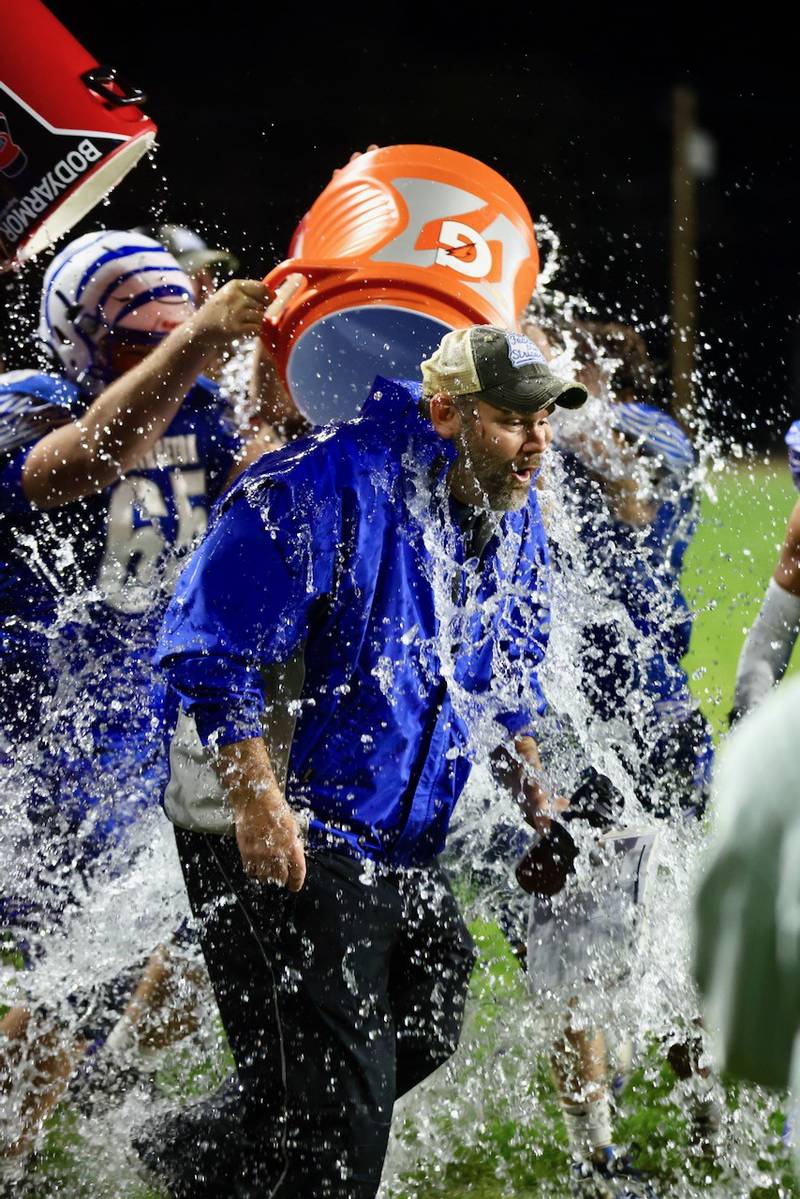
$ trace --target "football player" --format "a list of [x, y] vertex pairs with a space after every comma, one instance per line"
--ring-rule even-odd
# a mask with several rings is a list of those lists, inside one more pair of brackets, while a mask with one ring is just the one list
[[[192, 283], [165, 247], [143, 235], [105, 230], [78, 238], [55, 257], [45, 274], [41, 303], [40, 337], [52, 360], [53, 372], [14, 371], [0, 377], [0, 654], [5, 695], [0, 727], [0, 757], [7, 790], [23, 796], [26, 835], [11, 848], [7, 823], [0, 925], [23, 932], [34, 960], [55, 924], [64, 929], [104, 871], [120, 868], [117, 847], [144, 810], [158, 804], [161, 786], [161, 712], [150, 661], [159, 621], [180, 564], [206, 528], [209, 506], [244, 465], [277, 443], [270, 426], [237, 430], [225, 397], [202, 375], [204, 363], [260, 331], [268, 295], [261, 281], [232, 280], [197, 310]], [[30, 1050], [41, 1091], [24, 1099], [17, 1131], [5, 1139], [8, 1155], [22, 1154], [44, 1115], [52, 1108], [83, 1049], [108, 1032], [108, 1018], [86, 1023], [77, 1041], [65, 1041], [50, 1028], [38, 1035], [32, 1006], [12, 1008], [0, 1025], [0, 1070], [7, 1072]], [[164, 949], [159, 948], [139, 983], [148, 994], [162, 993]], [[99, 1007], [95, 991], [70, 997], [79, 1012]]]

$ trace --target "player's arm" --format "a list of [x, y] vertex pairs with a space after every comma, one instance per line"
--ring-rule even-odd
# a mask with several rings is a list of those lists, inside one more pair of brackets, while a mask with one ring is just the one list
[[286, 444], [286, 439], [275, 425], [255, 419], [241, 434], [243, 440], [230, 469], [223, 490], [232, 484], [245, 469], [265, 454], [279, 449]]
[[[279, 448], [292, 438], [308, 431], [310, 427], [308, 422], [298, 410], [281, 378], [275, 361], [259, 337], [254, 346], [249, 387], [250, 408], [254, 414], [247, 428], [242, 430], [243, 441], [226, 481], [226, 486], [230, 485], [243, 470], [265, 454]], [[282, 297], [280, 288], [266, 313], [270, 318], [277, 318], [289, 296]]]
[[788, 523], [785, 538], [780, 557], [773, 576], [776, 583], [785, 591], [796, 597], [800, 597], [800, 499], [795, 505]]
[[509, 789], [516, 798], [527, 822], [539, 832], [545, 835], [549, 830], [553, 815], [566, 809], [570, 802], [561, 796], [552, 797], [544, 782], [542, 764], [538, 744], [531, 735], [524, 735], [513, 738], [513, 749], [499, 746], [490, 757], [493, 775], [500, 784]]
[[786, 672], [800, 628], [800, 500], [798, 500], [790, 517], [779, 561], [769, 585], [760, 610], [747, 636], [738, 663], [732, 721], [759, 703]]
[[209, 357], [217, 354], [238, 338], [251, 336], [261, 328], [267, 295], [263, 282], [235, 279], [222, 288], [187, 321], [171, 333], [143, 361], [109, 385], [80, 418], [49, 432], [31, 449], [23, 468], [22, 485], [26, 498], [40, 508], [53, 508], [99, 491], [125, 473], [162, 436]]
[[259, 337], [253, 352], [253, 364], [250, 383], [250, 401], [254, 414], [248, 426], [241, 431], [242, 443], [229, 472], [225, 486], [230, 486], [245, 469], [265, 454], [280, 448], [294, 436], [306, 431], [310, 426], [297, 409], [281, 379], [274, 361]]
[[260, 419], [273, 425], [293, 427], [304, 419], [298, 411], [281, 378], [273, 359], [259, 337], [254, 350], [253, 365], [250, 383], [250, 401]]

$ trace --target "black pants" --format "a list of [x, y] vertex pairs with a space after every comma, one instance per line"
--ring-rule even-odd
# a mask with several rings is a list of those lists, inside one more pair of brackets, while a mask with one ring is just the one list
[[235, 840], [176, 830], [179, 853], [211, 980], [238, 1071], [238, 1082], [172, 1120], [173, 1155], [162, 1137], [162, 1159], [172, 1157], [171, 1184], [175, 1196], [295, 1196], [371, 1199], [378, 1188], [395, 1100], [447, 1060], [457, 1046], [475, 950], [443, 873], [436, 868], [377, 871], [365, 881], [363, 863], [329, 852], [309, 854], [306, 884], [298, 894], [249, 879], [243, 872]]

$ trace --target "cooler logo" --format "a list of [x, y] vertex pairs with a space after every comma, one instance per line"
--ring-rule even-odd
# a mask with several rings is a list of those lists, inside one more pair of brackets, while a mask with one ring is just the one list
[[462, 217], [441, 218], [427, 223], [422, 229], [414, 247], [417, 250], [435, 250], [434, 264], [448, 268], [470, 279], [494, 282], [501, 278], [502, 258], [502, 241], [485, 239], [482, 232], [495, 218], [495, 213], [487, 208], [475, 213], [466, 214]]
[[544, 356], [531, 340], [522, 334], [514, 332], [506, 332], [506, 337], [508, 348], [508, 354], [512, 367], [517, 368], [531, 364], [547, 364]]
[[462, 188], [438, 180], [401, 176], [390, 180], [397, 208], [398, 228], [368, 256], [373, 263], [404, 264], [425, 270], [445, 297], [457, 290], [466, 293], [476, 291], [499, 325], [515, 327], [518, 307], [515, 291], [521, 272], [534, 275], [533, 250], [520, 222], [511, 219], [492, 202]]
[[442, 222], [436, 247], [437, 251], [435, 261], [438, 265], [446, 266], [470, 277], [478, 278], [486, 276], [492, 269], [492, 257], [491, 250], [481, 234], [461, 222], [450, 220], [446, 220]]
[[13, 139], [7, 118], [4, 113], [0, 110], [0, 172], [8, 177], [14, 177], [18, 175], [27, 167], [28, 158], [17, 143]]
[[28, 105], [0, 79], [0, 229], [0, 262], [13, 257], [14, 248], [56, 208], [64, 194], [109, 153], [117, 149], [126, 139], [125, 134], [56, 128]]

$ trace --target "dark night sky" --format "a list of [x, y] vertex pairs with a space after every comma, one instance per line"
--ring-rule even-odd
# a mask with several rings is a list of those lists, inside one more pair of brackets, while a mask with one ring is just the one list
[[[61, 0], [50, 7], [89, 50], [147, 91], [146, 110], [161, 128], [155, 162], [138, 166], [98, 214], [111, 227], [142, 223], [155, 216], [196, 226], [240, 252], [248, 272], [259, 275], [282, 258], [293, 227], [338, 165], [367, 143], [430, 142], [467, 152], [497, 167], [522, 192], [535, 218], [545, 213], [563, 239], [561, 288], [582, 293], [602, 310], [659, 324], [649, 340], [658, 355], [667, 349], [663, 319], [669, 308], [670, 92], [674, 83], [690, 83], [697, 89], [699, 122], [717, 143], [717, 174], [699, 186], [701, 326], [711, 347], [704, 358], [715, 407], [797, 408], [797, 215], [800, 189], [797, 155], [798, 106], [790, 47], [781, 61], [779, 30], [679, 27], [675, 11], [662, 29], [649, 10], [617, 8], [587, 19], [568, 9], [534, 20], [505, 9], [505, 19], [464, 16], [460, 10], [402, 10], [365, 21], [311, 20], [299, 5], [291, 16], [234, 0], [219, 6], [217, 19], [198, 16], [198, 6], [179, 3], [107, 9], [108, 24], [97, 23], [100, 6], [76, 0]], [[35, 294], [35, 269], [23, 283], [3, 281], [6, 305], [20, 289]]]

